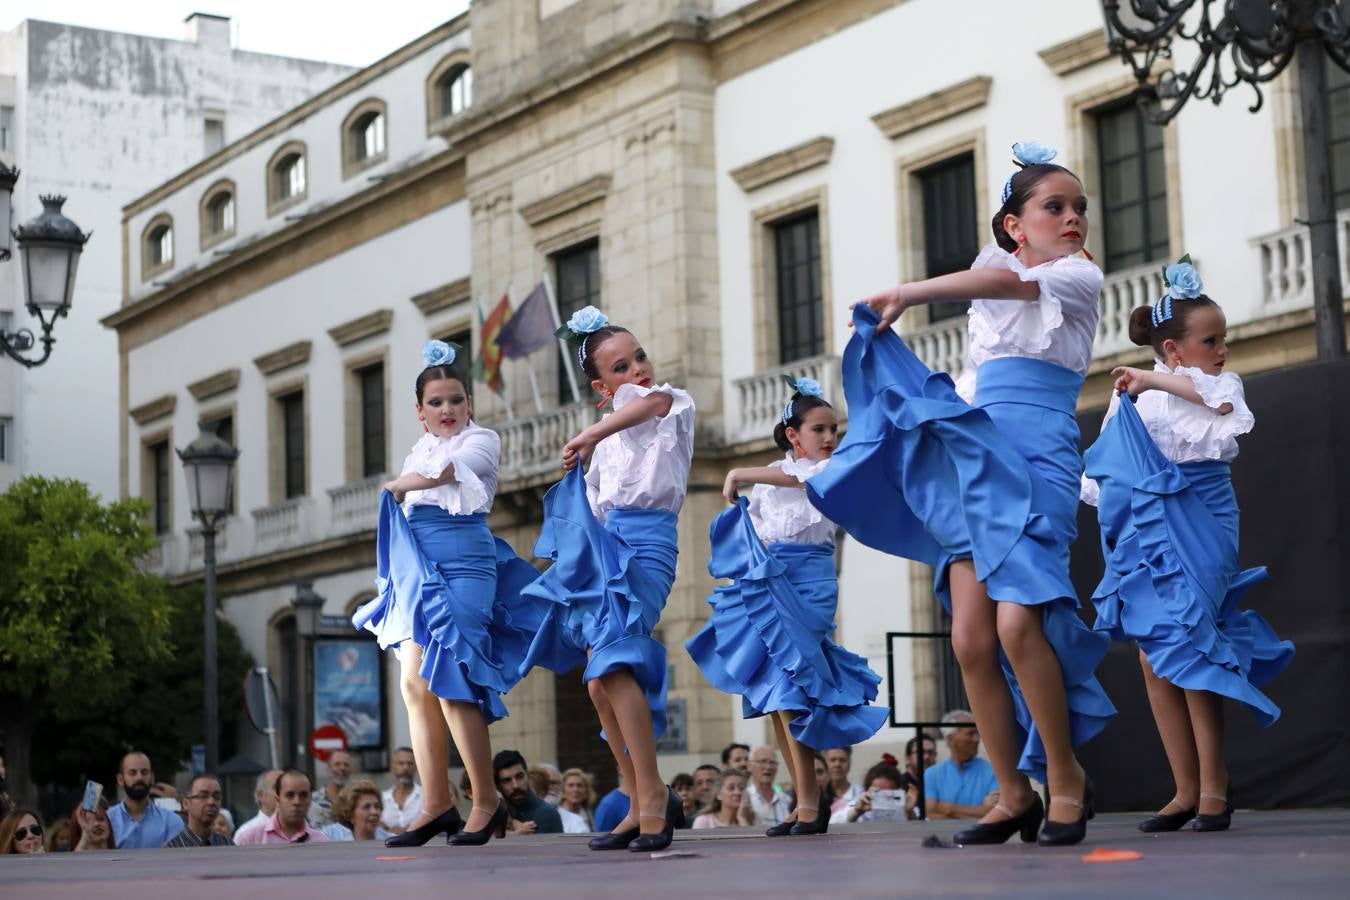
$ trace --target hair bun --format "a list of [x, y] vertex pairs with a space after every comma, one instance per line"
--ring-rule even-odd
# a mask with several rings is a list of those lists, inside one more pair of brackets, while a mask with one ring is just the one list
[[1139, 346], [1150, 346], [1152, 342], [1153, 331], [1152, 308], [1149, 304], [1135, 308], [1130, 315], [1128, 329], [1128, 335], [1131, 342]]

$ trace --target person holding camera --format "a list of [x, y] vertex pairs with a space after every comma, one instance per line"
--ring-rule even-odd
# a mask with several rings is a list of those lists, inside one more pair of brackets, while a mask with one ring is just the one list
[[864, 779], [865, 790], [845, 806], [831, 815], [829, 824], [845, 824], [857, 822], [888, 822], [905, 820], [905, 791], [902, 785], [902, 776], [897, 766], [885, 761], [871, 767], [867, 772]]

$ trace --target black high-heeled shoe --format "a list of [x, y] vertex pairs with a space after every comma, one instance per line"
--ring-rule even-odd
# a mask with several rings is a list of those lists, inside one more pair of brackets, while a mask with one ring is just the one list
[[[799, 817], [792, 827], [789, 833], [794, 836], [826, 834], [828, 829], [830, 809], [826, 796], [822, 793], [817, 808], [804, 807], [807, 809], [816, 812], [816, 818], [809, 822], [802, 822]], [[804, 808], [799, 805], [798, 811]]]
[[[679, 823], [684, 821], [682, 802], [673, 789], [668, 789], [667, 805], [664, 816], [664, 827], [660, 832], [653, 834], [638, 834], [627, 847], [632, 852], [652, 852], [666, 849], [673, 842], [673, 832]], [[655, 815], [639, 813], [639, 817], [659, 818]]]
[[505, 828], [508, 816], [508, 811], [504, 800], [501, 800], [485, 828], [473, 832], [462, 830], [448, 838], [447, 843], [454, 846], [480, 846], [486, 844], [493, 835]]
[[416, 847], [424, 845], [433, 837], [443, 832], [451, 836], [462, 828], [462, 819], [457, 809], [453, 807], [423, 825], [385, 839], [385, 847]]
[[597, 851], [627, 849], [632, 842], [640, 835], [640, 830], [637, 826], [620, 832], [612, 832], [592, 838], [588, 844], [589, 849]]
[[1055, 822], [1047, 817], [1037, 839], [1038, 846], [1066, 846], [1079, 843], [1085, 838], [1087, 821], [1095, 816], [1094, 803], [1094, 789], [1091, 780], [1085, 780], [1083, 797], [1081, 801], [1066, 797], [1052, 797], [1064, 803], [1079, 806], [1081, 810], [1079, 817], [1073, 822], [1065, 823]]
[[767, 828], [764, 834], [768, 837], [777, 837], [789, 835], [796, 824], [796, 820], [787, 820]]
[[1149, 833], [1174, 832], [1179, 830], [1188, 822], [1195, 818], [1198, 812], [1197, 808], [1193, 807], [1172, 813], [1158, 813], [1139, 823], [1137, 827], [1140, 832]]
[[1019, 834], [1022, 841], [1028, 843], [1036, 840], [1038, 831], [1044, 818], [1044, 806], [1039, 795], [1033, 795], [1033, 801], [1022, 813], [1015, 814], [1007, 807], [1000, 804], [994, 808], [1004, 812], [1009, 818], [1000, 821], [985, 823], [977, 823], [972, 827], [956, 833], [953, 837], [953, 842], [958, 846], [965, 846], [1003, 844], [1015, 834]]
[[1191, 830], [1195, 832], [1212, 832], [1229, 830], [1233, 809], [1231, 802], [1228, 798], [1202, 792], [1199, 796], [1203, 799], [1223, 800], [1225, 804], [1223, 811], [1217, 814], [1198, 813], [1195, 817], [1195, 821], [1191, 824]]

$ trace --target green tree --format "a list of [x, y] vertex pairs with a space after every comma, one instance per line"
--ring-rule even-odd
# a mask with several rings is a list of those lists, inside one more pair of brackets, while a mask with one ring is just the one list
[[[33, 796], [31, 748], [39, 716], [57, 716], [66, 721], [89, 719], [112, 704], [125, 705], [137, 667], [169, 658], [170, 603], [164, 580], [140, 570], [138, 563], [155, 545], [156, 539], [146, 521], [147, 504], [135, 499], [104, 504], [79, 481], [31, 477], [16, 482], [0, 496], [0, 727], [4, 732], [7, 763], [17, 800], [31, 802]], [[101, 727], [116, 727], [116, 722], [104, 722]]]

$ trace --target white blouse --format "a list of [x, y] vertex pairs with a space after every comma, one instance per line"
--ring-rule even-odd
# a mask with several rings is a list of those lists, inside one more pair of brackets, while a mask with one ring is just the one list
[[490, 512], [498, 482], [498, 468], [501, 442], [497, 433], [470, 421], [465, 428], [453, 437], [443, 439], [427, 432], [418, 440], [405, 460], [400, 475], [415, 473], [430, 479], [439, 478], [449, 464], [455, 465], [455, 481], [427, 490], [411, 490], [406, 493], [403, 508], [406, 514], [416, 505], [439, 506], [451, 515], [466, 515]]
[[[1204, 461], [1232, 462], [1238, 455], [1237, 436], [1251, 432], [1254, 425], [1254, 416], [1246, 404], [1242, 381], [1236, 373], [1225, 372], [1216, 376], [1207, 374], [1198, 368], [1179, 367], [1174, 370], [1156, 360], [1153, 371], [1184, 376], [1191, 379], [1204, 404], [1193, 403], [1161, 390], [1144, 391], [1136, 399], [1136, 409], [1154, 442], [1168, 459], [1177, 464]], [[1097, 483], [1084, 476], [1080, 495], [1083, 502], [1096, 506], [1099, 493]], [[1113, 391], [1108, 411], [1103, 419], [1102, 429], [1119, 411], [1120, 396]], [[1232, 411], [1224, 415], [1217, 411], [1225, 402], [1232, 405]]]
[[[755, 484], [749, 496], [748, 510], [757, 534], [763, 543], [830, 544], [834, 541], [836, 526], [812, 505], [804, 489], [762, 484]], [[779, 469], [803, 483], [809, 478], [823, 470], [830, 458], [813, 461], [808, 459], [794, 460], [789, 452], [784, 459], [772, 462], [768, 467]]]
[[596, 446], [586, 477], [588, 500], [597, 519], [602, 522], [612, 509], [662, 509], [678, 514], [684, 501], [693, 451], [695, 408], [692, 397], [686, 392], [666, 384], [650, 389], [627, 383], [620, 386], [613, 398], [614, 411], [618, 411], [634, 400], [658, 391], [672, 397], [672, 407], [665, 416], [651, 419], [607, 437]]
[[957, 392], [965, 401], [974, 403], [976, 368], [992, 358], [1021, 357], [1046, 361], [1085, 375], [1092, 359], [1092, 349], [1099, 317], [1099, 295], [1104, 277], [1097, 265], [1080, 258], [1062, 257], [1027, 269], [1018, 258], [994, 245], [987, 245], [970, 268], [1003, 268], [1015, 272], [1023, 282], [1036, 281], [1041, 293], [1035, 301], [992, 299], [975, 299], [968, 312], [969, 325], [966, 366], [956, 383]]

